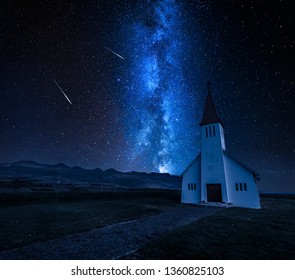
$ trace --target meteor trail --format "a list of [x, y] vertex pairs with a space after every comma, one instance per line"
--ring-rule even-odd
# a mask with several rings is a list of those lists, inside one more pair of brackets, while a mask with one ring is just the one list
[[54, 78], [53, 80], [54, 82], [58, 87], [65, 97], [70, 104], [72, 105], [72, 103], [68, 97], [59, 85], [55, 80]]
[[120, 58], [124, 60], [124, 57], [123, 57], [110, 49], [105, 46], [103, 46], [103, 47], [114, 54]]
[[128, 103], [138, 114], [139, 112], [132, 104]]

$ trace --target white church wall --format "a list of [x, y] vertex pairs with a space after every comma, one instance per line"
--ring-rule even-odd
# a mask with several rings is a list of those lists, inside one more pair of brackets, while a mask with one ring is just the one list
[[[222, 146], [225, 146], [224, 141], [223, 133], [223, 129], [219, 123], [207, 125], [202, 127], [202, 138], [201, 155], [202, 159], [201, 174], [202, 188], [201, 197], [201, 201], [207, 201], [207, 189], [206, 184], [221, 184], [222, 196], [222, 202], [228, 202], [227, 194], [225, 176], [224, 171], [222, 150]], [[213, 125], [215, 128], [215, 134], [212, 133], [213, 129], [212, 130]], [[211, 128], [211, 136], [210, 133], [210, 126]]]
[[183, 175], [182, 184], [182, 191], [181, 202], [184, 203], [188, 203], [195, 204], [200, 202], [201, 182], [201, 157], [199, 156], [184, 173]]
[[[253, 173], [245, 167], [240, 164], [225, 154], [224, 155], [224, 163], [226, 179], [228, 192], [228, 202], [235, 206], [251, 208], [255, 208], [257, 209], [261, 208], [260, 203], [260, 199], [259, 194], [257, 190], [256, 184], [254, 180]], [[238, 188], [236, 190], [236, 183], [237, 185]]]

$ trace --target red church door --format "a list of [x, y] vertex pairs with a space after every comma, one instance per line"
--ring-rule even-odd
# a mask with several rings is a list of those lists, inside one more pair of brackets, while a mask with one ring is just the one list
[[207, 192], [207, 201], [210, 202], [222, 202], [221, 184], [206, 184]]

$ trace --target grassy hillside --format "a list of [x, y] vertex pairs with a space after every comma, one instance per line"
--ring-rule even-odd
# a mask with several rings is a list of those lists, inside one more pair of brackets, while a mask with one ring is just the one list
[[[86, 231], [120, 222], [136, 219], [140, 217], [161, 213], [168, 207], [179, 205], [180, 191], [156, 190], [136, 190], [132, 191], [104, 193], [82, 192], [64, 192], [3, 193], [0, 199], [0, 251], [19, 247], [39, 241], [44, 241]], [[262, 197], [262, 210], [256, 210], [237, 208], [224, 208], [212, 215], [186, 226], [179, 228], [151, 241], [135, 253], [127, 257], [131, 259], [295, 259], [295, 200], [287, 197], [273, 197], [269, 196]]]
[[224, 209], [213, 215], [202, 219], [189, 225], [173, 231], [151, 242], [134, 254], [128, 257], [136, 259], [295, 259], [295, 199], [262, 198], [262, 210], [256, 210], [237, 208], [232, 208]]
[[135, 219], [143, 216], [156, 214], [161, 212], [166, 207], [179, 203], [179, 192], [175, 191], [147, 190], [140, 191], [109, 193], [100, 193], [70, 192], [66, 193], [52, 192], [3, 194], [0, 199], [0, 251], [19, 247], [39, 241], [44, 241], [61, 237], [76, 233], [83, 232], [120, 222]]

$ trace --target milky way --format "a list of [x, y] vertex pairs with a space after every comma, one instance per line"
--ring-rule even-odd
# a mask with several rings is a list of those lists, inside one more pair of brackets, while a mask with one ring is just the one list
[[185, 24], [180, 8], [176, 1], [166, 0], [162, 0], [139, 6], [142, 15], [137, 22], [133, 24], [133, 35], [131, 39], [132, 51], [130, 55], [133, 59], [131, 73], [136, 73], [131, 83], [131, 90], [128, 95], [128, 102], [137, 109], [133, 111], [132, 118], [128, 123], [130, 134], [130, 141], [135, 143], [129, 159], [134, 162], [143, 160], [148, 167], [161, 172], [167, 172], [172, 173], [179, 172], [183, 166], [183, 162], [179, 154], [184, 146], [184, 138], [182, 134], [187, 127], [187, 123], [183, 122], [187, 114], [183, 114], [184, 108], [187, 102], [185, 93], [186, 89], [181, 65], [184, 63], [184, 54], [183, 50], [188, 39], [183, 34], [182, 29]]

